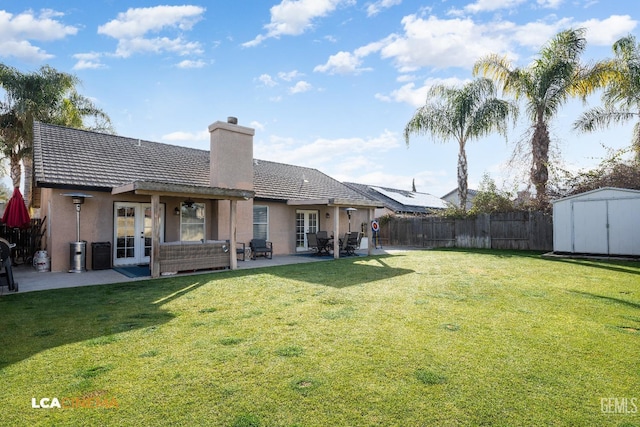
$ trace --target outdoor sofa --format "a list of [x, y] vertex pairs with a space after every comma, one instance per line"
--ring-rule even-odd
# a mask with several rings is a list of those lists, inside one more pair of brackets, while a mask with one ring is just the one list
[[160, 263], [160, 273], [167, 273], [183, 271], [191, 271], [205, 269], [209, 269], [230, 268], [230, 259], [229, 242], [225, 240], [208, 240], [203, 242], [168, 242], [160, 244], [159, 265]]

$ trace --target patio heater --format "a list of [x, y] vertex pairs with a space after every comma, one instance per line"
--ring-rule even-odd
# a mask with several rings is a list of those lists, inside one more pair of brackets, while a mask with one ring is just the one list
[[348, 232], [351, 233], [351, 213], [358, 210], [357, 209], [352, 207], [351, 207], [345, 209], [347, 213], [348, 217]]
[[63, 194], [63, 196], [71, 197], [72, 201], [75, 206], [76, 212], [76, 242], [70, 242], [70, 273], [80, 273], [86, 271], [86, 241], [80, 241], [80, 216], [81, 206], [84, 202], [85, 198], [89, 198], [94, 196], [80, 193], [70, 193], [68, 194]]

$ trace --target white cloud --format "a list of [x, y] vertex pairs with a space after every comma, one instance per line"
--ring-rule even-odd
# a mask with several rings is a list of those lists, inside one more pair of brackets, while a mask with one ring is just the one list
[[489, 12], [502, 9], [510, 9], [516, 7], [521, 4], [527, 0], [479, 0], [474, 3], [468, 5], [464, 7], [464, 12], [474, 13]]
[[194, 142], [209, 141], [209, 134], [208, 130], [204, 130], [199, 132], [188, 132], [178, 131], [167, 134], [162, 136], [161, 138], [163, 141], [182, 142]]
[[355, 137], [351, 138], [341, 138], [333, 139], [319, 138], [309, 143], [302, 143], [294, 139], [275, 136], [271, 136], [268, 142], [258, 141], [254, 147], [254, 154], [256, 158], [309, 167], [314, 167], [335, 176], [327, 169], [327, 165], [336, 170], [345, 167], [355, 159], [361, 156], [364, 158], [368, 157], [370, 152], [383, 153], [403, 145], [398, 134], [385, 130], [382, 134], [376, 137], [362, 138]]
[[305, 81], [298, 81], [295, 85], [289, 88], [289, 92], [292, 94], [303, 93], [308, 91], [312, 89], [312, 85], [309, 83]]
[[326, 63], [322, 65], [319, 65], [314, 68], [314, 72], [319, 72], [331, 74], [352, 74], [356, 75], [362, 72], [372, 70], [368, 68], [361, 67], [363, 58], [355, 53], [341, 51], [336, 54], [330, 56]]
[[265, 40], [269, 38], [278, 38], [283, 35], [289, 35], [294, 36], [302, 34], [312, 28], [315, 20], [326, 16], [333, 12], [337, 7], [355, 4], [355, 0], [282, 0], [280, 4], [273, 6], [270, 10], [271, 18], [270, 23], [264, 26], [267, 31], [266, 35], [259, 35], [252, 40], [243, 44], [244, 47], [251, 47], [259, 45]]
[[206, 66], [206, 62], [201, 60], [184, 60], [175, 65], [179, 68], [187, 69], [194, 68], [202, 68]]
[[394, 102], [405, 103], [417, 108], [425, 105], [427, 93], [432, 86], [439, 84], [449, 86], [460, 86], [469, 81], [456, 78], [448, 78], [446, 79], [428, 79], [424, 81], [422, 86], [416, 87], [415, 83], [411, 82], [404, 85], [400, 88], [391, 92], [389, 95], [379, 94], [375, 95], [376, 99], [386, 102]]
[[144, 8], [130, 8], [126, 12], [118, 14], [117, 18], [103, 25], [99, 26], [98, 33], [107, 35], [117, 39], [128, 39], [140, 37], [149, 32], [158, 32], [163, 29], [168, 28], [176, 28], [183, 31], [191, 29], [195, 23], [201, 19], [201, 16], [205, 11], [204, 7], [184, 5], [186, 6], [160, 6]]
[[300, 77], [304, 75], [304, 74], [297, 71], [298, 70], [292, 70], [294, 71], [286, 72], [279, 72], [278, 74], [278, 78], [281, 78], [280, 79], [288, 82]]
[[190, 30], [201, 18], [205, 11], [204, 7], [184, 5], [186, 6], [160, 6], [145, 8], [130, 8], [126, 12], [118, 14], [117, 18], [98, 27], [98, 34], [103, 34], [114, 38], [118, 40], [116, 55], [122, 57], [128, 57], [136, 53], [143, 53], [147, 52], [158, 53], [166, 51], [182, 55], [203, 53], [199, 42], [187, 42], [180, 36], [175, 38], [163, 37], [146, 38], [147, 33], [159, 33], [163, 31], [171, 30], [182, 32]]
[[[530, 48], [532, 53], [537, 51], [551, 38], [561, 30], [571, 27], [587, 27], [589, 43], [608, 46], [637, 27], [637, 21], [626, 15], [614, 15], [605, 19], [594, 19], [583, 22], [576, 22], [570, 18], [554, 19], [550, 17], [545, 21], [529, 22], [521, 26], [509, 21], [494, 21], [482, 24], [468, 18], [441, 19], [434, 16], [423, 17], [413, 14], [402, 18], [403, 34], [392, 34], [378, 41], [359, 47], [351, 52], [341, 51], [330, 56], [326, 63], [316, 66], [313, 71], [331, 74], [358, 74], [372, 69], [364, 66], [364, 58], [373, 53], [379, 53], [381, 58], [391, 60], [400, 73], [411, 73], [423, 68], [428, 68], [434, 70], [455, 67], [470, 69], [479, 57], [492, 53], [504, 54], [513, 60], [519, 59], [515, 52], [521, 47]], [[503, 6], [516, 3], [502, 2]], [[384, 99], [385, 95], [379, 95], [380, 99]]]
[[342, 51], [330, 56], [326, 63], [315, 67], [313, 71], [334, 74], [358, 74], [372, 69], [363, 66], [363, 58], [373, 53], [379, 53], [382, 58], [392, 60], [400, 73], [408, 73], [424, 67], [439, 69], [454, 67], [471, 68], [480, 56], [494, 52], [510, 53], [510, 48], [513, 25], [508, 23], [477, 24], [472, 19], [442, 19], [432, 16], [425, 19], [416, 15], [408, 15], [403, 18], [404, 35], [392, 34], [379, 41], [367, 44], [350, 52]]
[[537, 0], [538, 5], [539, 5], [544, 8], [557, 9], [558, 9], [563, 0]]
[[72, 69], [77, 70], [90, 69], [94, 69], [105, 68], [105, 65], [101, 63], [90, 61], [83, 60], [79, 60], [72, 68]]
[[367, 5], [367, 16], [371, 17], [376, 15], [384, 9], [386, 9], [402, 3], [402, 0], [379, 0]]
[[638, 21], [634, 20], [628, 15], [613, 15], [603, 20], [592, 19], [579, 23], [578, 26], [587, 28], [587, 39], [589, 43], [605, 46], [611, 46], [617, 40], [630, 33], [636, 28]]
[[432, 16], [426, 19], [414, 15], [403, 17], [404, 35], [400, 36], [389, 37], [381, 51], [381, 57], [392, 59], [398, 69], [402, 72], [409, 72], [422, 67], [442, 68], [453, 67], [470, 68], [479, 56], [493, 52], [504, 52], [509, 50], [509, 36], [496, 30], [494, 24], [480, 25], [469, 19], [442, 19]]
[[30, 62], [39, 62], [48, 60], [54, 56], [37, 46], [33, 45], [31, 41], [52, 41], [62, 39], [68, 36], [77, 34], [78, 28], [71, 26], [65, 25], [57, 19], [65, 15], [50, 9], [45, 9], [36, 14], [30, 10], [16, 15], [0, 10], [0, 57], [11, 57]]
[[265, 86], [269, 87], [273, 87], [279, 84], [268, 74], [263, 74], [259, 76], [257, 80]]
[[265, 127], [265, 125], [257, 121], [253, 121], [250, 123], [250, 127], [262, 131], [264, 131]]

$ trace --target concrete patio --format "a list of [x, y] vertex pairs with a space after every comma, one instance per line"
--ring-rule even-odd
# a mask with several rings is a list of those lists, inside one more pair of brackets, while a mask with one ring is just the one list
[[[144, 280], [149, 280], [151, 276], [130, 278], [112, 269], [100, 270], [91, 270], [81, 273], [53, 272], [38, 272], [30, 265], [20, 265], [13, 268], [14, 279], [19, 289], [18, 293], [54, 289], [128, 282]], [[332, 261], [334, 257], [301, 255], [284, 255], [275, 256], [271, 259], [259, 258], [254, 260], [238, 261], [238, 270], [313, 262]], [[205, 274], [216, 273], [215, 269], [190, 273], [180, 273], [181, 276], [191, 274]], [[0, 295], [14, 293], [8, 291], [7, 287], [3, 286], [0, 290]], [[388, 250], [376, 249], [372, 253], [377, 254], [389, 253]], [[359, 256], [366, 256], [366, 251], [360, 251]]]

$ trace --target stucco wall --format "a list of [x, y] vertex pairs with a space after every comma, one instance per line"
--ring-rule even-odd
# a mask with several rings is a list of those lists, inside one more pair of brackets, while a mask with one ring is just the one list
[[[42, 189], [42, 200], [41, 217], [47, 217], [44, 244], [51, 259], [51, 271], [68, 271], [70, 266], [69, 243], [76, 241], [76, 210], [71, 198], [61, 195], [72, 191], [49, 189]], [[81, 216], [80, 238], [87, 242], [86, 251], [86, 267], [91, 270], [92, 252], [91, 242], [110, 242], [114, 251], [114, 202], [150, 203], [150, 196], [122, 195], [112, 195], [106, 192], [83, 192], [94, 197], [85, 199], [85, 203], [81, 207]], [[295, 240], [296, 212], [299, 209], [319, 211], [319, 229], [334, 234], [334, 207], [318, 206], [292, 206], [282, 203], [257, 201], [256, 204], [269, 206], [269, 240], [273, 242], [275, 255], [296, 253]], [[206, 205], [206, 231], [207, 239], [229, 239], [230, 204], [229, 200], [193, 200]], [[178, 241], [180, 237], [180, 216], [173, 213], [185, 198], [161, 197], [160, 202], [165, 208], [164, 227], [164, 241]], [[238, 201], [237, 232], [237, 241], [248, 245], [253, 236], [253, 200]], [[352, 231], [361, 231], [360, 224], [367, 219], [368, 211], [363, 209], [352, 213], [351, 226]], [[348, 230], [348, 218], [345, 210], [341, 208], [339, 212], [340, 237]]]
[[[61, 195], [73, 191], [49, 189], [42, 189], [42, 207], [40, 211], [40, 215], [47, 218], [46, 222], [45, 247], [51, 259], [51, 271], [68, 271], [70, 262], [70, 242], [76, 241], [76, 210], [71, 198]], [[86, 268], [91, 270], [92, 253], [91, 242], [110, 242], [114, 251], [114, 203], [121, 202], [150, 203], [150, 196], [122, 195], [114, 195], [104, 192], [82, 192], [94, 197], [85, 199], [85, 203], [81, 206], [80, 221], [80, 238], [87, 242], [86, 249]], [[206, 233], [207, 239], [228, 239], [229, 229], [228, 216], [215, 218], [217, 204], [226, 205], [228, 210], [228, 201], [213, 201], [193, 199], [198, 203], [204, 203], [206, 207]], [[163, 232], [165, 241], [180, 241], [180, 216], [173, 213], [185, 198], [161, 197], [159, 202], [164, 206], [165, 212]], [[240, 223], [246, 229], [246, 223], [253, 220], [244, 218]], [[219, 223], [222, 234], [218, 234]], [[237, 234], [247, 238], [241, 232]], [[245, 217], [247, 211], [245, 207]]]

